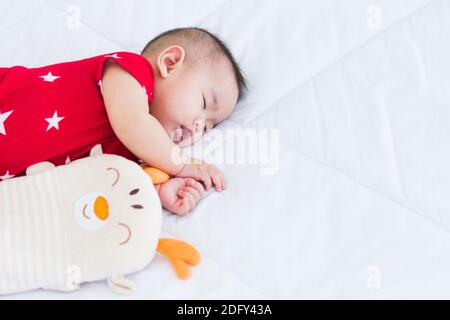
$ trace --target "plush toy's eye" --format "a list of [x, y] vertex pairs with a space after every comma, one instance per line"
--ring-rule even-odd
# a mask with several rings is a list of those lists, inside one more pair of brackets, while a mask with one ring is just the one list
[[118, 182], [120, 178], [120, 174], [118, 170], [118, 169], [110, 167], [110, 168], [107, 169], [107, 171], [110, 171], [114, 173], [115, 175], [112, 185], [114, 187]]
[[[130, 206], [133, 208], [136, 209], [143, 209], [143, 206], [139, 204], [134, 204]], [[137, 194], [140, 190], [141, 189], [136, 189], [132, 190], [129, 194], [132, 196]]]
[[137, 194], [140, 190], [141, 189], [135, 189], [133, 190], [129, 193], [131, 196], [132, 196]]

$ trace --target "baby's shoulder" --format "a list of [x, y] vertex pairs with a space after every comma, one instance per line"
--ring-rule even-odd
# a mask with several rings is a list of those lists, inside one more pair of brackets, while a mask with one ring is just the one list
[[[153, 95], [154, 83], [154, 75], [152, 67], [146, 58], [134, 53], [128, 52], [118, 52], [105, 56], [109, 58], [104, 61], [102, 71], [98, 82], [103, 85], [102, 94], [105, 95], [116, 96], [125, 93], [131, 99], [136, 96], [140, 98], [145, 97], [149, 104]], [[105, 90], [105, 84], [107, 81], [109, 90]]]
[[132, 74], [115, 62], [115, 61], [110, 60], [105, 62], [105, 63], [102, 81], [102, 94], [112, 96], [121, 95], [124, 93], [131, 98], [135, 95], [142, 96], [143, 87]]

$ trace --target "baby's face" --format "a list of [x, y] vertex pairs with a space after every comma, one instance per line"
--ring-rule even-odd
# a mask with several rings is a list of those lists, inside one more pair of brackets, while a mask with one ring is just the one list
[[200, 140], [205, 132], [213, 128], [231, 114], [234, 109], [238, 99], [239, 92], [232, 68], [227, 59], [223, 58], [214, 63], [199, 63], [195, 66], [183, 65], [167, 77], [163, 78], [157, 77], [155, 84], [155, 89], [153, 101], [150, 107], [151, 114], [156, 117], [174, 142], [182, 147], [189, 146]]

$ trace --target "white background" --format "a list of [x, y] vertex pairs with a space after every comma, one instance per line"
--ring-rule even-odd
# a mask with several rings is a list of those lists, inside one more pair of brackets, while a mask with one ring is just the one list
[[[251, 91], [229, 120], [218, 127], [219, 132], [231, 128], [279, 129], [279, 170], [272, 175], [261, 175], [261, 166], [249, 164], [221, 165], [228, 179], [228, 190], [221, 194], [211, 194], [186, 218], [165, 215], [164, 234], [193, 242], [204, 257], [189, 281], [177, 281], [167, 261], [159, 257], [142, 272], [130, 277], [138, 284], [137, 298], [450, 298], [450, 147], [450, 2], [445, 0], [301, 0], [156, 1], [133, 0], [45, 0], [24, 1], [0, 0], [0, 66], [40, 66], [120, 50], [139, 51], [155, 35], [170, 28], [184, 26], [200, 26], [220, 34], [234, 52], [249, 80]], [[40, 291], [7, 298], [119, 298], [110, 292], [106, 284], [101, 282], [83, 286], [82, 290], [71, 295]], [[234, 149], [225, 142], [214, 147], [228, 153]]]

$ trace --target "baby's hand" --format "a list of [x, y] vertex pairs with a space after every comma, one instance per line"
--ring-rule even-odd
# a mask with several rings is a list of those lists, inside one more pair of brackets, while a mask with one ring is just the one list
[[194, 208], [201, 199], [205, 191], [201, 183], [192, 178], [173, 178], [159, 186], [159, 196], [163, 207], [172, 212], [179, 215], [185, 215]]
[[213, 183], [216, 191], [218, 192], [222, 191], [226, 188], [225, 184], [225, 180], [224, 176], [218, 168], [213, 165], [208, 164], [197, 160], [193, 160], [194, 163], [190, 163], [186, 164], [183, 168], [177, 175], [179, 177], [190, 177], [194, 179], [203, 183], [205, 190], [209, 190], [209, 189]]

